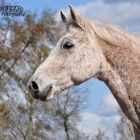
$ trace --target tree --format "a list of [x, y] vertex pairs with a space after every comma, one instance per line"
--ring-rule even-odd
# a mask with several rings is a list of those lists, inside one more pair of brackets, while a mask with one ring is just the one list
[[[0, 118], [2, 124], [1, 127], [1, 137], [9, 139], [25, 139], [23, 140], [32, 139], [37, 139], [36, 129], [40, 127], [40, 126], [35, 125], [35, 117], [34, 117], [36, 110], [37, 103], [33, 100], [28, 91], [27, 84], [28, 80], [30, 76], [34, 71], [37, 66], [47, 57], [49, 49], [45, 41], [46, 37], [50, 36], [52, 28], [55, 24], [55, 22], [52, 11], [46, 10], [46, 11], [41, 18], [43, 19], [36, 20], [36, 16], [34, 13], [30, 13], [26, 16], [24, 21], [16, 20], [12, 18], [3, 18], [0, 24], [0, 37], [1, 35], [0, 42], [0, 96], [2, 104], [1, 106], [2, 108]], [[22, 101], [17, 102], [20, 97]], [[44, 23], [44, 20], [49, 21]], [[48, 17], [50, 19], [44, 19]], [[48, 27], [45, 26], [48, 25]]]
[[97, 140], [106, 140], [110, 139], [106, 136], [105, 131], [104, 131], [99, 128], [98, 130], [98, 134], [96, 135], [94, 139]]
[[[8, 18], [3, 18], [0, 22], [0, 140], [6, 139], [9, 140], [13, 139], [22, 140], [53, 140], [57, 140], [61, 138], [61, 139], [72, 140], [90, 140], [90, 136], [86, 136], [86, 134], [80, 132], [77, 128], [77, 124], [80, 120], [80, 112], [84, 105], [86, 98], [84, 93], [87, 91], [74, 90], [68, 91], [61, 94], [56, 97], [53, 101], [48, 103], [34, 100], [30, 95], [27, 86], [28, 81], [30, 76], [34, 71], [39, 64], [47, 57], [50, 50], [48, 46], [49, 43], [55, 44], [55, 43], [59, 37], [54, 33], [59, 31], [60, 29], [55, 21], [54, 17], [54, 13], [47, 9], [43, 11], [42, 16], [38, 17], [35, 13], [30, 13], [26, 15], [24, 20], [20, 21], [19, 19]], [[126, 140], [130, 138], [130, 133], [128, 136], [128, 130], [126, 133], [126, 126], [129, 130], [129, 125], [125, 122], [125, 118], [122, 118], [120, 123], [117, 128], [117, 134], [119, 133], [121, 139]], [[92, 139], [107, 139], [106, 133], [99, 128], [99, 133]]]
[[47, 57], [50, 50], [48, 44], [57, 40], [57, 35], [54, 36], [55, 32], [59, 30], [54, 19], [53, 12], [47, 9], [43, 11], [42, 15], [39, 19], [35, 13], [30, 13], [26, 15], [23, 21], [18, 20], [20, 19], [7, 18], [3, 18], [0, 24], [0, 138], [10, 140], [8, 139], [27, 140], [31, 139], [34, 140], [52, 140], [56, 140], [58, 139], [57, 135], [52, 135], [53, 133], [57, 134], [61, 132], [66, 132], [60, 135], [65, 138], [65, 133], [66, 133], [67, 139], [77, 139], [80, 134], [75, 126], [80, 118], [79, 111], [83, 103], [82, 102], [83, 99], [80, 93], [74, 94], [68, 92], [58, 96], [53, 101], [48, 103], [34, 100], [30, 95], [27, 85], [29, 79], [32, 74], [38, 65]]
[[77, 127], [75, 127], [80, 120], [80, 111], [84, 106], [84, 102], [86, 98], [85, 97], [82, 93], [82, 91], [76, 92], [78, 91], [73, 91], [73, 92], [68, 91], [64, 93], [58, 96], [57, 96], [55, 104], [56, 108], [56, 110], [55, 112], [57, 117], [55, 118], [58, 120], [59, 124], [64, 130], [66, 137], [67, 140], [71, 140], [76, 139], [78, 140], [80, 133]]

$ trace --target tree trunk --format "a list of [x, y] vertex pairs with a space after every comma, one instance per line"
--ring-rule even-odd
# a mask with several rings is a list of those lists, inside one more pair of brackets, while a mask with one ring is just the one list
[[135, 140], [140, 140], [140, 130], [136, 129], [136, 127], [134, 125], [133, 127], [135, 138]]
[[0, 129], [0, 140], [3, 140], [2, 131]]
[[64, 127], [66, 135], [67, 140], [70, 140], [69, 135], [67, 123], [67, 119], [65, 120], [64, 121]]

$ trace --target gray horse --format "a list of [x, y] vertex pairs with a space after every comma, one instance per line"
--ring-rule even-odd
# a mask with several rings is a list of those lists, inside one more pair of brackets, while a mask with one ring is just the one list
[[132, 123], [134, 128], [136, 140], [140, 140], [140, 42], [138, 38], [129, 35], [125, 32], [120, 31], [120, 30], [108, 25], [103, 24], [98, 22], [92, 22], [85, 19], [70, 5], [70, 18], [67, 18], [61, 10], [61, 17], [63, 22], [63, 26], [62, 30], [63, 34], [57, 43], [56, 47], [52, 51], [48, 57], [37, 69], [31, 78], [29, 82], [29, 87], [34, 98], [42, 100], [50, 100], [55, 95], [68, 88], [81, 83], [91, 78], [95, 77], [100, 80], [104, 81], [111, 91], [120, 106], [122, 110]]

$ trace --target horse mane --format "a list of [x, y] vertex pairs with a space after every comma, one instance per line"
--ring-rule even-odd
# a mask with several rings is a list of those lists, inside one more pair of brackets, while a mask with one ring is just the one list
[[114, 46], [125, 46], [123, 45], [128, 46], [128, 45], [131, 46], [129, 45], [134, 46], [139, 46], [140, 48], [140, 36], [133, 35], [129, 35], [127, 31], [123, 30], [119, 30], [121, 29], [115, 27], [111, 25], [109, 25], [95, 21], [94, 21], [90, 23], [92, 24], [91, 25], [96, 35], [108, 43], [113, 45]]

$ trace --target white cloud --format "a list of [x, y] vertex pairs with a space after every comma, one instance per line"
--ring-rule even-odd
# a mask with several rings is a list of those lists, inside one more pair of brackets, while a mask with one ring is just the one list
[[[139, 27], [140, 21], [140, 11], [139, 13], [140, 6], [140, 2], [137, 0], [133, 1], [133, 2], [129, 0], [124, 0], [123, 2], [119, 0], [118, 2], [113, 1], [109, 0], [99, 0], [97, 1], [91, 2], [84, 5], [83, 5], [76, 7], [81, 14], [88, 19], [93, 20], [99, 20], [99, 21], [111, 24], [113, 24], [121, 26], [125, 28], [128, 28], [128, 30], [136, 33], [140, 32], [140, 25]], [[64, 12], [69, 13], [69, 9], [68, 8], [63, 10], [66, 11]], [[58, 13], [57, 16], [58, 18]]]
[[139, 0], [104, 0], [104, 2], [109, 3], [119, 3], [128, 2], [128, 1], [132, 3], [135, 3], [133, 2], [138, 3], [140, 2]]
[[111, 136], [111, 132], [113, 135], [113, 131], [116, 127], [116, 126], [120, 119], [120, 116], [118, 112], [118, 108], [119, 108], [118, 104], [114, 98], [111, 94], [105, 96], [104, 97], [101, 102], [97, 110], [97, 112], [93, 113], [89, 113], [85, 112], [81, 114], [82, 118], [82, 120], [79, 124], [78, 127], [80, 131], [90, 136], [93, 136], [97, 134], [99, 128], [106, 132], [108, 136]]
[[104, 117], [96, 114], [90, 113], [84, 113], [80, 114], [82, 115], [82, 120], [79, 124], [78, 126], [79, 130], [79, 131], [84, 133], [88, 136], [95, 136], [98, 132], [99, 127], [101, 129], [107, 133], [107, 135], [111, 137], [111, 133], [112, 133], [114, 128], [115, 128], [117, 123], [119, 122], [120, 118], [120, 117], [121, 116], [117, 115], [110, 117]]
[[[7, 88], [8, 95], [12, 98], [10, 99], [14, 99], [12, 100], [16, 102], [15, 106], [20, 104], [21, 105], [25, 105], [26, 107], [27, 103], [27, 100], [26, 102], [25, 95], [23, 93], [23, 91], [22, 91], [14, 80], [8, 80], [10, 81], [6, 84], [5, 85], [6, 90]], [[8, 99], [6, 95], [2, 96], [4, 95], [1, 96], [5, 99]]]
[[109, 95], [104, 96], [104, 97], [101, 102], [97, 110], [97, 114], [103, 116], [108, 116], [106, 117], [110, 116], [114, 116], [118, 114], [118, 111], [119, 107], [117, 102], [113, 96], [109, 94]]

